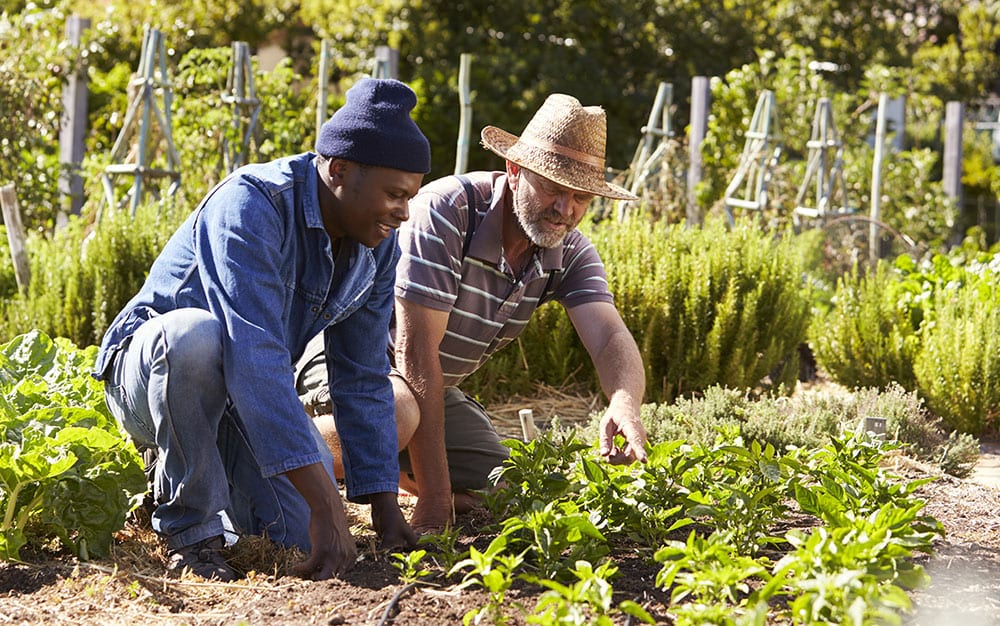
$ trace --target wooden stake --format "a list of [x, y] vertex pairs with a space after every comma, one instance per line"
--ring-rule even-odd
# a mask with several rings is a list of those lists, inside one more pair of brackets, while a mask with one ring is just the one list
[[12, 183], [0, 187], [0, 203], [15, 271], [15, 279], [21, 293], [26, 293], [30, 280], [30, 269], [25, 244], [25, 234], [21, 218], [14, 184]]
[[536, 430], [533, 418], [533, 413], [532, 409], [521, 409], [518, 413], [523, 435], [523, 439], [525, 442], [532, 441], [536, 435]]

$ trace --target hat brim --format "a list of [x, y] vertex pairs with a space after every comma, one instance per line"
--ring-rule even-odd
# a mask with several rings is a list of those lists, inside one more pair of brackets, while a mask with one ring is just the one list
[[[552, 153], [524, 144], [518, 144], [518, 137], [495, 126], [485, 126], [481, 132], [481, 142], [483, 146], [501, 157], [539, 174], [561, 185], [575, 190], [608, 198], [634, 201], [640, 199], [622, 187], [606, 181], [595, 175], [592, 169], [564, 156]], [[511, 149], [516, 143], [518, 148], [513, 154]]]

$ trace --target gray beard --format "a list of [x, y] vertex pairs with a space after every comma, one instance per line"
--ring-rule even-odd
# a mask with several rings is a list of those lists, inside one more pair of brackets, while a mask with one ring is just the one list
[[564, 240], [566, 235], [557, 235], [554, 233], [549, 233], [537, 227], [537, 224], [530, 224], [525, 220], [522, 212], [516, 209], [514, 213], [521, 230], [525, 235], [533, 244], [542, 248], [555, 248], [561, 246]]

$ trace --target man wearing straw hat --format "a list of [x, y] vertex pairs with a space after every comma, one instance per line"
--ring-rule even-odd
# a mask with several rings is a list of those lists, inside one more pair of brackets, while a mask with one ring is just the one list
[[[418, 531], [438, 530], [476, 503], [472, 491], [487, 487], [489, 473], [509, 455], [484, 408], [461, 392], [458, 386], [494, 353], [517, 337], [539, 305], [554, 299], [562, 303], [591, 357], [609, 404], [600, 424], [600, 452], [611, 462], [645, 460], [646, 432], [638, 416], [645, 386], [643, 366], [638, 348], [613, 303], [603, 265], [592, 243], [576, 228], [594, 195], [627, 200], [638, 199], [626, 190], [604, 180], [606, 117], [600, 106], [584, 106], [570, 95], [551, 94], [519, 137], [489, 125], [482, 130], [482, 145], [506, 159], [506, 171], [468, 173], [465, 177], [448, 176], [425, 185], [410, 203], [411, 220], [399, 230], [402, 256], [397, 266], [393, 379], [403, 487], [419, 496], [410, 524]], [[330, 417], [323, 415], [324, 388], [309, 384], [309, 371], [322, 359], [321, 346], [300, 363], [300, 393], [332, 449], [340, 445]], [[614, 445], [617, 434], [624, 436], [624, 449]]]

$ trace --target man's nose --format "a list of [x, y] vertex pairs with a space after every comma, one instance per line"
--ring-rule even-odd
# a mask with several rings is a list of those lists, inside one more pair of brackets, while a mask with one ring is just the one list
[[409, 218], [408, 201], [404, 199], [397, 207], [393, 210], [392, 215], [401, 222], [406, 222]]
[[571, 193], [558, 193], [556, 199], [553, 205], [556, 211], [561, 215], [565, 217], [571, 216], [573, 213], [574, 201]]

